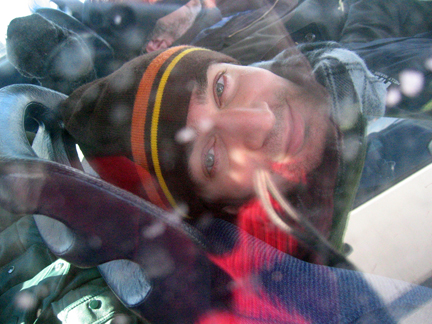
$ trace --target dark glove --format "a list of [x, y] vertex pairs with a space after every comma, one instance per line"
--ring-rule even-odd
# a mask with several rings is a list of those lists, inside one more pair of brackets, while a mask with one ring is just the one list
[[96, 78], [92, 53], [84, 41], [77, 34], [54, 23], [37, 14], [14, 19], [9, 25], [7, 32], [7, 39], [6, 43], [8, 59], [17, 69], [24, 76], [38, 79], [42, 86], [67, 94], [69, 94], [75, 89], [81, 85], [91, 81]]

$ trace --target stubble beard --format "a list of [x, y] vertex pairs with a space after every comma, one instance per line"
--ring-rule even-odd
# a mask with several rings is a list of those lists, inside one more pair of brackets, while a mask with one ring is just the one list
[[[301, 184], [306, 184], [307, 175], [319, 167], [323, 163], [324, 152], [329, 145], [333, 145], [336, 132], [330, 116], [331, 103], [327, 92], [322, 90], [322, 86], [318, 84], [314, 84], [306, 90], [300, 91], [299, 98], [305, 98], [308, 103], [306, 104], [309, 108], [307, 113], [311, 114], [308, 124], [305, 128], [305, 141], [304, 146], [299, 154], [292, 157], [287, 157], [284, 161], [271, 163], [271, 171], [275, 173], [276, 177], [282, 177], [285, 182], [288, 181], [285, 186], [284, 190], [289, 190], [296, 187]], [[315, 97], [310, 92], [319, 94]], [[280, 116], [275, 116], [280, 120]], [[318, 91], [315, 92], [316, 86]]]

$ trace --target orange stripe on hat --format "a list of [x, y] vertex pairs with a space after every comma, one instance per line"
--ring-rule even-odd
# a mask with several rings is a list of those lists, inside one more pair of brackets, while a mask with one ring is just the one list
[[191, 52], [201, 50], [206, 50], [201, 48], [188, 48], [177, 55], [168, 66], [164, 72], [162, 76], [157, 90], [153, 113], [152, 117], [151, 132], [151, 152], [153, 163], [154, 168], [159, 184], [165, 195], [168, 200], [173, 208], [180, 209], [176, 202], [173, 196], [169, 190], [167, 186], [164, 178], [162, 172], [159, 161], [158, 142], [157, 134], [163, 93], [167, 82], [171, 72], [179, 61], [185, 56]]
[[138, 172], [147, 195], [153, 203], [161, 207], [166, 207], [162, 198], [158, 195], [159, 190], [155, 186], [152, 181], [149, 181], [152, 177], [148, 170], [148, 163], [145, 152], [146, 150], [144, 136], [146, 119], [150, 94], [156, 77], [161, 67], [172, 55], [184, 47], [175, 47], [165, 51], [157, 56], [150, 64], [143, 75], [140, 82], [134, 104], [131, 129], [131, 148], [134, 161], [143, 168]]
[[[144, 188], [149, 199], [158, 206], [165, 207], [167, 206], [162, 202], [166, 199], [174, 209], [180, 209], [179, 208], [164, 179], [160, 165], [158, 147], [158, 136], [159, 118], [162, 107], [161, 104], [165, 87], [171, 72], [180, 60], [185, 56], [191, 52], [206, 49], [183, 46], [179, 46], [167, 50], [158, 55], [150, 64], [143, 75], [140, 82], [134, 104], [132, 119], [131, 134], [131, 146], [133, 158], [136, 163], [144, 168], [139, 174]], [[148, 112], [151, 119], [150, 136], [151, 147], [150, 147], [152, 163], [159, 186], [158, 189], [150, 179], [152, 179], [146, 155], [145, 136], [145, 128]], [[171, 58], [173, 58], [164, 71], [157, 85], [156, 97], [152, 107], [149, 101], [156, 79], [163, 65]], [[165, 197], [161, 197], [159, 188], [163, 191]], [[181, 50], [187, 48], [185, 51]]]
[[140, 82], [134, 104], [133, 111], [131, 131], [131, 144], [134, 161], [148, 170], [148, 164], [145, 152], [145, 146], [144, 135], [147, 112], [149, 98], [150, 96], [154, 81], [161, 67], [171, 55], [184, 47], [175, 47], [165, 51], [156, 57], [150, 64], [143, 75]]

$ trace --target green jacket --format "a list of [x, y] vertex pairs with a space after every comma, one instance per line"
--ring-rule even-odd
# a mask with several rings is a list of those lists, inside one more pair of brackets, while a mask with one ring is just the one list
[[13, 215], [0, 208], [0, 323], [5, 324], [14, 323], [93, 323], [112, 323], [115, 317], [124, 317], [124, 323], [143, 323], [143, 321], [129, 311], [117, 298], [103, 280], [97, 268], [80, 269], [61, 259], [57, 259], [43, 242], [32, 215]]

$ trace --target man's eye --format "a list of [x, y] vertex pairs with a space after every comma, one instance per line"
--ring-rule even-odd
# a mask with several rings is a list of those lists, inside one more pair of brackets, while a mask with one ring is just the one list
[[205, 157], [205, 162], [204, 160], [205, 168], [206, 168], [209, 175], [210, 175], [212, 170], [215, 163], [215, 159], [214, 150], [212, 147], [207, 153]]
[[221, 97], [223, 93], [224, 89], [224, 83], [223, 76], [221, 76], [218, 80], [216, 84], [216, 95], [219, 97]]
[[217, 101], [220, 106], [221, 104], [221, 98], [223, 94], [225, 86], [224, 73], [222, 73], [217, 79], [215, 85], [215, 91], [216, 101]]

